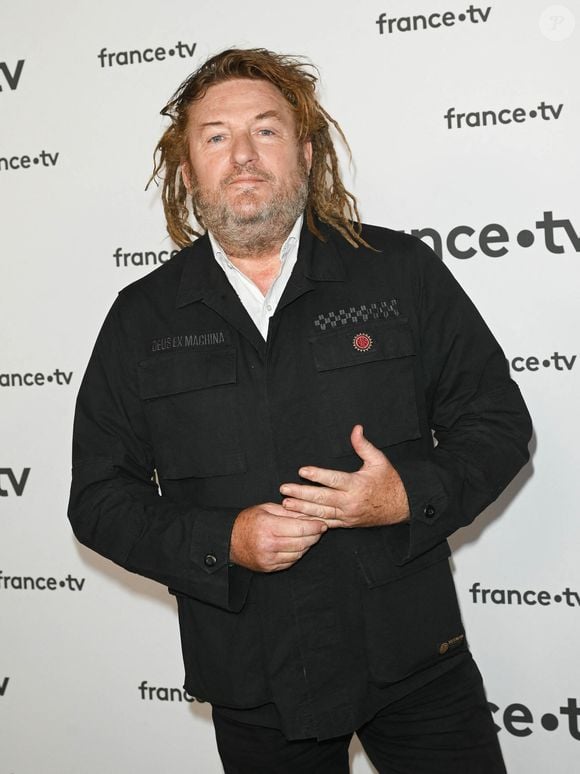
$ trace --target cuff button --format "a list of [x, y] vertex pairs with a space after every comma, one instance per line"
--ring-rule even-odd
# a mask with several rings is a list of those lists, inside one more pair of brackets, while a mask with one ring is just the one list
[[217, 561], [217, 559], [215, 555], [211, 554], [207, 554], [204, 559], [204, 564], [208, 567], [212, 567], [216, 565]]
[[428, 504], [424, 509], [424, 515], [428, 518], [432, 518], [436, 515], [436, 511], [435, 507], [430, 504]]

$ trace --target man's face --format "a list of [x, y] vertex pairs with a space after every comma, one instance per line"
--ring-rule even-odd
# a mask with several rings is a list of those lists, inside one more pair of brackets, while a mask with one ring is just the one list
[[248, 236], [248, 227], [269, 224], [290, 229], [305, 205], [312, 152], [310, 141], [299, 143], [297, 139], [294, 114], [279, 90], [267, 81], [236, 78], [210, 87], [204, 97], [190, 106], [187, 132], [189, 163], [181, 167], [185, 183], [191, 192], [206, 226], [217, 234], [235, 239], [241, 230]]

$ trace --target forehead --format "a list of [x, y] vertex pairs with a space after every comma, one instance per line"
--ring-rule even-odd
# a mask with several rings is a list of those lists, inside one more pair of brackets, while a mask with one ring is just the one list
[[230, 80], [210, 86], [202, 98], [193, 102], [189, 109], [190, 126], [210, 121], [232, 121], [238, 119], [248, 119], [272, 110], [276, 111], [283, 120], [294, 121], [293, 110], [278, 88], [267, 81], [241, 78]]

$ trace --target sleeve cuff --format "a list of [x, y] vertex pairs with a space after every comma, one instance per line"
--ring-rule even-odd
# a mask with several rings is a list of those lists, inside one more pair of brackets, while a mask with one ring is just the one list
[[233, 524], [238, 514], [238, 510], [206, 509], [197, 512], [192, 534], [190, 556], [195, 584], [199, 591], [199, 599], [232, 612], [239, 612], [244, 606], [252, 576], [251, 570], [229, 563], [230, 540]]
[[405, 488], [409, 504], [410, 517], [408, 522], [390, 526], [388, 532], [388, 543], [396, 564], [403, 564], [415, 558], [422, 553], [434, 547], [442, 538], [437, 523], [448, 507], [448, 498], [437, 473], [436, 467], [430, 460], [410, 460], [393, 463]]

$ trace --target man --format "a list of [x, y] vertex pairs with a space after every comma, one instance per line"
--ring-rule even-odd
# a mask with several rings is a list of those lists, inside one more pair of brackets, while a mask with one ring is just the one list
[[[123, 566], [167, 585], [177, 598], [188, 693], [212, 702], [219, 751], [227, 773], [348, 772], [348, 741], [356, 730], [378, 772], [489, 774], [505, 771], [479, 675], [468, 651], [449, 567], [447, 537], [493, 501], [527, 459], [530, 419], [497, 342], [441, 261], [420, 240], [386, 229], [359, 225], [356, 204], [341, 182], [328, 125], [338, 126], [315, 100], [316, 77], [296, 60], [263, 50], [228, 50], [210, 59], [185, 81], [163, 112], [172, 121], [159, 143], [156, 173], [164, 172], [163, 195], [169, 234], [184, 249], [170, 262], [121, 292], [102, 328], [78, 397], [70, 517], [78, 539]], [[189, 223], [190, 210], [206, 234], [200, 236]]]

